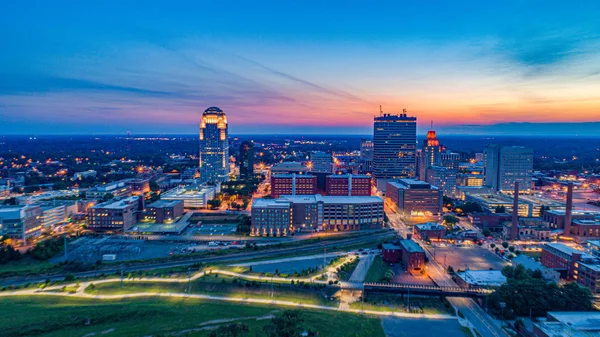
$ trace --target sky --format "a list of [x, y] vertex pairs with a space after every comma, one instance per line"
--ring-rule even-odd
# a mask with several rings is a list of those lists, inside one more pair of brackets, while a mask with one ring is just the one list
[[379, 115], [380, 105], [385, 113], [407, 113], [418, 118], [419, 133], [427, 131], [432, 120], [439, 134], [560, 134], [597, 135], [600, 128], [600, 1], [585, 1], [393, 1], [4, 1], [0, 3], [0, 134], [53, 134], [196, 133], [203, 110], [215, 105], [227, 112], [230, 134], [258, 133], [267, 134], [372, 134], [374, 116]]

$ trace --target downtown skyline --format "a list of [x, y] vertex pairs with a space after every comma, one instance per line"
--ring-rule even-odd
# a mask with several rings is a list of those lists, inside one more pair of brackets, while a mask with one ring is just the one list
[[189, 3], [180, 6], [123, 4], [115, 11], [115, 3], [91, 4], [70, 2], [21, 4], [3, 4], [0, 13], [0, 34], [7, 52], [0, 55], [0, 134], [49, 134], [196, 133], [203, 110], [210, 106], [219, 106], [227, 113], [231, 134], [256, 133], [299, 134], [370, 134], [381, 104], [385, 113], [398, 114], [405, 107], [410, 115], [418, 118], [418, 134], [426, 132], [432, 119], [436, 130], [448, 134], [492, 134], [496, 135], [565, 134], [593, 135], [600, 119], [600, 25], [597, 21], [598, 3], [574, 1], [562, 9], [558, 1], [525, 3], [507, 2], [495, 6], [474, 2], [443, 4], [346, 4], [342, 7], [322, 4], [284, 5], [277, 3], [251, 7], [245, 5]]

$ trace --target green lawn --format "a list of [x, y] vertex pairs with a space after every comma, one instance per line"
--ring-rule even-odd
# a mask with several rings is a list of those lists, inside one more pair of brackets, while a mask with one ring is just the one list
[[[119, 300], [105, 300], [53, 297], [12, 297], [0, 299], [0, 307], [11, 309], [3, 311], [0, 327], [4, 336], [81, 336], [92, 333], [110, 336], [147, 336], [174, 335], [207, 337], [208, 331], [199, 330], [208, 321], [220, 319], [239, 319], [250, 326], [251, 331], [247, 336], [261, 336], [262, 327], [269, 323], [268, 319], [257, 320], [256, 318], [279, 313], [281, 309], [266, 306], [233, 304], [192, 299], [171, 298], [143, 298]], [[378, 318], [367, 317], [356, 314], [302, 309], [303, 328], [319, 331], [320, 336], [337, 337], [369, 336], [384, 337], [384, 333]], [[90, 325], [84, 324], [89, 319]]]
[[[349, 304], [352, 309], [368, 310], [382, 312], [408, 312], [408, 296], [404, 296], [383, 294], [369, 294], [366, 298], [364, 302], [356, 302]], [[424, 297], [410, 296], [411, 311], [419, 313], [422, 307], [424, 314], [452, 314], [453, 310], [451, 306], [442, 301], [437, 297]]]
[[365, 278], [365, 282], [380, 282], [388, 268], [387, 267], [383, 262], [380, 255], [376, 255], [369, 269]]
[[21, 276], [26, 276], [24, 275], [43, 273], [56, 268], [55, 265], [49, 262], [36, 260], [27, 256], [17, 261], [12, 261], [8, 263], [4, 264], [0, 264], [0, 277]]
[[539, 259], [541, 258], [542, 252], [540, 251], [521, 251], [521, 254], [534, 258]]
[[[229, 277], [208, 275], [190, 283], [192, 293], [204, 294], [218, 296], [238, 298], [244, 298], [273, 299], [297, 303], [333, 306], [337, 306], [339, 302], [329, 300], [336, 290], [335, 288], [324, 287], [320, 288], [305, 288], [301, 286], [292, 286], [273, 283], [273, 297], [271, 297], [271, 285], [267, 283], [250, 282], [239, 280]], [[147, 292], [148, 293], [182, 293], [187, 292], [188, 287], [187, 283], [177, 283], [137, 282], [125, 282], [122, 289], [120, 282], [102, 283], [86, 288], [86, 293], [97, 294], [121, 294]]]

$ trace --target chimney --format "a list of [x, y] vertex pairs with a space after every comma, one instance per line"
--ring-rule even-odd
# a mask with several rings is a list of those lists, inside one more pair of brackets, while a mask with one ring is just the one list
[[518, 213], [519, 209], [518, 205], [519, 193], [519, 183], [515, 182], [514, 188], [513, 205], [512, 223], [511, 232], [511, 240], [517, 240], [518, 238]]
[[570, 230], [572, 221], [572, 217], [573, 195], [573, 184], [569, 183], [567, 187], [567, 193], [566, 206], [564, 224], [564, 235], [570, 235]]

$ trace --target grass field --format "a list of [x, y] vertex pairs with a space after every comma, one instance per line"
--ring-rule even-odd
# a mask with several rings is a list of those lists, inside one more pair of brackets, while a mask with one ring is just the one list
[[[270, 322], [267, 315], [277, 315], [281, 310], [266, 306], [230, 304], [193, 299], [143, 298], [120, 300], [103, 300], [37, 296], [39, 297], [22, 297], [0, 298], [0, 307], [11, 309], [4, 311], [0, 323], [1, 335], [12, 336], [46, 336], [50, 337], [69, 336], [82, 336], [90, 334], [113, 336], [156, 336], [171, 335], [208, 337], [208, 330], [199, 330], [205, 327], [219, 325], [211, 320], [234, 319], [249, 325], [251, 332], [246, 336], [262, 336], [262, 327]], [[320, 336], [335, 337], [349, 337], [358, 336], [383, 337], [384, 333], [379, 319], [354, 314], [302, 309], [303, 328], [319, 331]], [[89, 325], [84, 324], [89, 320]]]
[[[271, 285], [269, 284], [254, 282], [248, 282], [224, 276], [207, 275], [195, 281], [191, 282], [191, 292], [194, 293], [225, 297], [242, 298], [272, 299], [304, 304], [310, 304], [332, 306], [338, 306], [338, 301], [330, 299], [337, 289], [334, 288], [305, 288], [301, 286], [295, 286], [283, 285], [274, 283], [272, 288], [273, 292], [273, 297], [271, 297]], [[135, 293], [183, 293], [188, 291], [188, 283], [177, 283], [139, 282], [135, 282], [125, 282], [122, 289], [120, 282], [103, 283], [92, 286], [85, 289], [86, 293], [94, 294], [109, 295]]]
[[43, 273], [56, 268], [52, 263], [46, 261], [42, 261], [36, 260], [28, 256], [27, 256], [18, 261], [14, 261], [4, 264], [0, 264], [0, 277], [17, 276], [17, 275], [24, 276], [30, 274], [34, 274]]
[[[350, 307], [354, 309], [384, 312], [408, 312], [408, 297], [404, 296], [383, 294], [371, 294], [366, 297], [365, 302], [355, 302], [350, 304]], [[449, 303], [442, 302], [438, 297], [428, 297], [410, 296], [410, 308], [412, 312], [421, 313], [420, 309], [422, 309], [424, 314], [453, 314], [453, 310]]]
[[387, 267], [383, 262], [380, 255], [376, 255], [369, 269], [365, 278], [365, 282], [380, 282], [388, 268]]

